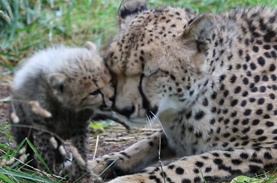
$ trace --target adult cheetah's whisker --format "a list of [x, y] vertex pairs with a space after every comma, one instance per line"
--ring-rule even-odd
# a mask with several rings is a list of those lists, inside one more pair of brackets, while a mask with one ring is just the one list
[[157, 117], [152, 111], [150, 111], [153, 116], [156, 120], [159, 125], [162, 129], [166, 137], [168, 137], [168, 136], [164, 128], [163, 127], [161, 122], [159, 118], [158, 119], [158, 115]]
[[147, 127], [150, 127], [150, 119], [148, 115], [146, 115], [146, 119]]

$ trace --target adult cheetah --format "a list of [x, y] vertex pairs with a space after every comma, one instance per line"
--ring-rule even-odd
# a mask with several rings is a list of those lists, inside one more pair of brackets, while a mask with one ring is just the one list
[[[109, 154], [90, 163], [95, 173], [100, 173], [113, 159], [118, 159], [113, 166], [103, 177], [121, 176], [111, 181], [111, 183], [157, 183], [166, 182], [175, 183], [179, 182], [186, 183], [214, 182], [227, 179], [240, 174], [254, 174], [277, 167], [277, 106], [276, 102], [277, 92], [277, 10], [264, 7], [258, 7], [239, 10], [233, 10], [220, 14], [205, 13], [201, 14], [196, 14], [187, 9], [169, 7], [147, 10], [146, 2], [142, 0], [123, 0], [118, 12], [119, 20], [119, 30], [108, 50], [106, 62], [113, 75], [116, 85], [115, 109], [126, 116], [132, 121], [140, 122], [150, 118], [154, 119], [159, 118], [163, 130], [121, 152]], [[160, 159], [175, 158], [168, 164], [163, 166], [151, 167], [152, 163], [158, 162], [160, 153]]]

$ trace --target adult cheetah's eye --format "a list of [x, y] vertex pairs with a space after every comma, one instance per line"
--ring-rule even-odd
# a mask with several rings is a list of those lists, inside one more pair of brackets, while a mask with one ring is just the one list
[[96, 95], [101, 94], [101, 92], [98, 88], [98, 90], [93, 91], [95, 92], [90, 93], [90, 95]]
[[148, 70], [148, 71], [143, 74], [148, 77], [156, 74], [160, 71], [158, 69], [156, 70]]
[[157, 74], [159, 71], [160, 70], [157, 70], [153, 72], [152, 71], [151, 75]]

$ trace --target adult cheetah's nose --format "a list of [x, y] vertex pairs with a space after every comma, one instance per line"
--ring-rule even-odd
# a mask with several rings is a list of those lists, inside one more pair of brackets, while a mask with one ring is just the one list
[[133, 104], [132, 106], [128, 106], [123, 108], [124, 109], [120, 109], [116, 107], [115, 106], [115, 110], [119, 113], [127, 117], [128, 119], [135, 110], [135, 106]]

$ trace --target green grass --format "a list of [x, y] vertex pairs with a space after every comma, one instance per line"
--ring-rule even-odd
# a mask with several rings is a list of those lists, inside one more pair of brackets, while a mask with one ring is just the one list
[[[34, 183], [38, 182], [45, 183], [56, 183], [61, 182], [64, 178], [52, 175], [49, 169], [44, 161], [33, 145], [28, 139], [24, 139], [20, 144], [18, 144], [16, 148], [13, 148], [12, 143], [11, 135], [9, 131], [10, 127], [9, 123], [5, 122], [0, 122], [0, 133], [1, 137], [7, 138], [5, 144], [1, 138], [0, 149], [0, 183]], [[48, 171], [44, 171], [32, 168], [28, 165], [19, 161], [18, 159], [8, 165], [2, 164], [3, 161], [8, 161], [14, 158], [16, 154], [18, 154], [19, 150], [26, 145], [28, 145], [31, 147], [35, 154]]]
[[[121, 0], [84, 0], [84, 1], [70, 0], [0, 0], [0, 67], [2, 66], [8, 71], [12, 71], [19, 61], [26, 57], [35, 51], [46, 47], [50, 45], [62, 43], [68, 45], [82, 46], [87, 41], [92, 41], [96, 43], [101, 50], [108, 44], [112, 37], [116, 32], [116, 14]], [[174, 0], [148, 0], [149, 7], [172, 6], [185, 7], [190, 8], [198, 12], [204, 12], [209, 11], [215, 13], [238, 7], [245, 7], [258, 5], [277, 6], [277, 0], [184, 0], [180, 1]], [[24, 183], [31, 182], [60, 182], [60, 179], [42, 172], [25, 168], [27, 166], [16, 161], [12, 166], [0, 166], [0, 181], [11, 183], [20, 182]], [[7, 143], [0, 143], [0, 162], [4, 159], [9, 159], [13, 157], [18, 150], [12, 148], [9, 142], [10, 140], [9, 127], [6, 123], [5, 126], [0, 126], [0, 134], [5, 134], [7, 139]], [[257, 179], [264, 180], [268, 183], [276, 179], [277, 175], [270, 175], [266, 173]], [[28, 143], [27, 141], [22, 143]]]

